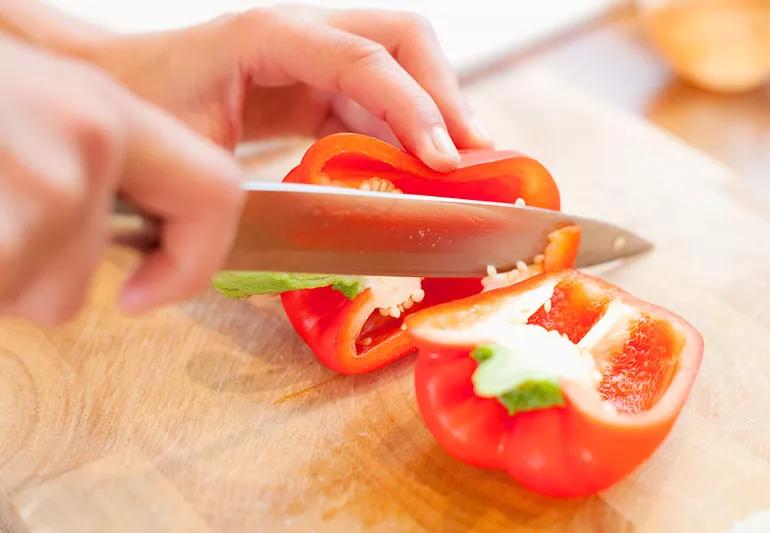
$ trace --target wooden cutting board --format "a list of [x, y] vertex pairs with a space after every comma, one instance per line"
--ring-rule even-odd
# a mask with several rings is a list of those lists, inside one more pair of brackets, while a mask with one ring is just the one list
[[[412, 386], [412, 357], [370, 376], [344, 377], [323, 369], [289, 327], [276, 300], [228, 301], [209, 291], [187, 303], [138, 319], [121, 318], [113, 304], [116, 287], [132, 263], [130, 256], [113, 249], [101, 267], [89, 304], [77, 322], [59, 329], [43, 329], [9, 321], [0, 322], [0, 522], [12, 531], [376, 531], [728, 531], [742, 521], [770, 524], [763, 510], [770, 509], [770, 209], [770, 200], [756, 195], [726, 169], [633, 118], [601, 106], [573, 92], [546, 72], [519, 71], [470, 88], [471, 99], [501, 147], [522, 149], [545, 162], [560, 183], [565, 211], [601, 217], [634, 228], [658, 245], [652, 254], [595, 269], [605, 278], [687, 317], [703, 332], [707, 349], [692, 395], [670, 437], [649, 462], [611, 490], [592, 498], [557, 502], [523, 491], [502, 474], [479, 471], [453, 460], [439, 448], [418, 418]], [[258, 176], [279, 176], [296, 160], [305, 144], [287, 152], [275, 146], [250, 159]]]

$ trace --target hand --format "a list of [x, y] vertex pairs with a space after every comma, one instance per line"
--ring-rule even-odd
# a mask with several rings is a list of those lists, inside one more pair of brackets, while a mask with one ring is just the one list
[[0, 311], [49, 324], [63, 321], [79, 308], [108, 239], [108, 218], [113, 198], [118, 191], [139, 207], [163, 218], [163, 249], [145, 258], [122, 289], [121, 302], [126, 310], [136, 311], [188, 296], [209, 282], [228, 247], [234, 233], [241, 197], [239, 190], [241, 171], [229, 153], [195, 134], [172, 117], [142, 101], [91, 66], [51, 56], [11, 40], [0, 37], [0, 63], [9, 75], [0, 79], [0, 209]]
[[456, 149], [489, 146], [489, 140], [474, 120], [428, 22], [416, 15], [389, 11], [338, 11], [295, 7], [253, 10], [180, 31], [145, 35], [123, 36], [112, 35], [97, 39], [85, 56], [118, 78], [137, 94], [171, 111], [182, 121], [223, 146], [233, 147], [237, 141], [287, 134], [321, 135], [345, 129], [376, 135], [400, 143], [436, 170], [450, 170], [460, 161]]

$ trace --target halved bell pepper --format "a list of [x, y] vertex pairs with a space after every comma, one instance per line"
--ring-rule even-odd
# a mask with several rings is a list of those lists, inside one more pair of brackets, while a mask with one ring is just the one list
[[[373, 190], [514, 203], [518, 201], [531, 206], [557, 210], [560, 205], [558, 189], [547, 170], [535, 160], [514, 152], [486, 150], [461, 152], [461, 165], [450, 173], [436, 173], [411, 155], [378, 139], [356, 134], [335, 134], [318, 140], [305, 154], [300, 164], [286, 176], [285, 181], [359, 188]], [[483, 289], [480, 278], [466, 279], [423, 279], [419, 297], [389, 311], [382, 311], [374, 290], [366, 290], [351, 299], [330, 287], [306, 289], [282, 293], [283, 306], [293, 326], [323, 364], [336, 371], [348, 374], [363, 373], [377, 369], [413, 351], [413, 344], [401, 326], [405, 316], [416, 310], [477, 293]], [[554, 232], [549, 239], [549, 244], [538, 264], [526, 268], [528, 275], [544, 271], [554, 271], [570, 267], [574, 262], [579, 242], [579, 228], [572, 226]]]
[[419, 350], [415, 373], [416, 394], [420, 412], [427, 426], [443, 448], [458, 459], [478, 467], [504, 470], [525, 488], [553, 497], [585, 496], [607, 488], [625, 476], [651, 455], [669, 432], [690, 391], [702, 358], [703, 342], [699, 333], [686, 321], [667, 310], [642, 301], [605, 282], [571, 270], [537, 276], [518, 284], [434, 307], [407, 318], [408, 331]]

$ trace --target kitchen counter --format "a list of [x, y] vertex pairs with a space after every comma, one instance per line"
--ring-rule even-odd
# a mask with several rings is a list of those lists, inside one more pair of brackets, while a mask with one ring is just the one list
[[[608, 24], [527, 55], [467, 86], [469, 96], [500, 147], [519, 149], [543, 161], [559, 183], [565, 211], [600, 217], [634, 229], [657, 245], [653, 253], [591, 269], [604, 278], [688, 318], [703, 333], [707, 350], [693, 392], [670, 436], [650, 460], [618, 485], [591, 498], [558, 502], [525, 492], [502, 474], [480, 471], [455, 461], [439, 448], [420, 420], [414, 398], [411, 356], [371, 376], [344, 377], [323, 369], [289, 327], [275, 298], [228, 301], [208, 290], [189, 302], [133, 320], [120, 316], [113, 303], [118, 284], [134, 261], [125, 251], [111, 250], [100, 268], [88, 305], [75, 323], [49, 330], [7, 320], [0, 322], [0, 523], [14, 531], [325, 531], [330, 530], [467, 531], [727, 531], [746, 519], [770, 525], [764, 510], [770, 509], [770, 395], [770, 201], [752, 181], [639, 118], [641, 97], [613, 106], [600, 102], [617, 94], [595, 64], [595, 78], [560, 68], [566, 57], [582, 57], [579, 43], [602, 31], [625, 31], [614, 18]], [[304, 139], [261, 145], [243, 155], [255, 179], [281, 177], [308, 145]], [[671, 114], [650, 114], [651, 121], [670, 126], [684, 104], [675, 98]], [[590, 96], [593, 87], [608, 87], [605, 95]]]

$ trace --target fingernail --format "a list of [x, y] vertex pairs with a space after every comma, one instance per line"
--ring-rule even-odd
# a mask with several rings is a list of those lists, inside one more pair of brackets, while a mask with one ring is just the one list
[[436, 151], [453, 159], [459, 160], [459, 154], [446, 129], [441, 126], [434, 126], [431, 132], [431, 140]]
[[472, 135], [479, 143], [487, 145], [491, 145], [492, 141], [491, 137], [488, 132], [481, 123], [476, 117], [470, 117], [468, 120], [468, 124]]

